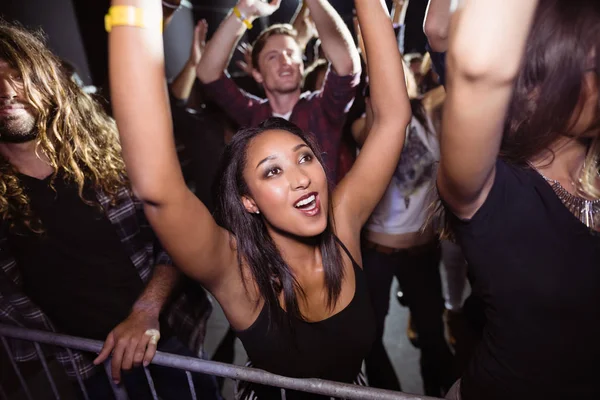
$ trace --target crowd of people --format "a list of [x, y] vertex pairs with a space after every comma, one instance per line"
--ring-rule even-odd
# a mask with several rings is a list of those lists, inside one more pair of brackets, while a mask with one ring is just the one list
[[[73, 389], [82, 398], [77, 376], [91, 399], [113, 399], [110, 381], [125, 387], [131, 399], [152, 398], [143, 366], [149, 368], [160, 399], [191, 399], [186, 372], [151, 364], [156, 351], [207, 359], [203, 344], [212, 307], [207, 292], [219, 303], [231, 327], [213, 359], [231, 362], [233, 337], [241, 340], [252, 367], [293, 378], [316, 378], [400, 391], [403, 377], [396, 374], [382, 338], [392, 296], [409, 310], [408, 338], [419, 350], [424, 395], [455, 400], [599, 399], [597, 382], [600, 323], [594, 304], [600, 300], [600, 98], [600, 3], [595, 0], [429, 0], [423, 27], [429, 43], [426, 54], [402, 54], [402, 25], [409, 0], [394, 0], [390, 11], [382, 0], [355, 0], [356, 16], [351, 30], [327, 0], [302, 0], [291, 23], [269, 25], [252, 44], [241, 42], [246, 32], [279, 9], [281, 0], [239, 0], [209, 39], [207, 21], [197, 21], [188, 60], [174, 80], [165, 80], [162, 33], [179, 1], [113, 0], [106, 18], [109, 46], [110, 108], [73, 76], [75, 70], [48, 50], [43, 34], [0, 20], [0, 322], [104, 341], [100, 354], [60, 350], [51, 354], [73, 380]], [[321, 399], [316, 395], [251, 383], [236, 382], [236, 399]], [[221, 399], [222, 380], [195, 372], [192, 379], [199, 399]], [[12, 339], [11, 349], [16, 361], [31, 361], [38, 356], [32, 344]], [[241, 77], [228, 73], [234, 51], [242, 51]], [[202, 154], [220, 154], [220, 164], [208, 163]], [[472, 294], [463, 303], [468, 276]], [[400, 292], [390, 294], [395, 276]]]

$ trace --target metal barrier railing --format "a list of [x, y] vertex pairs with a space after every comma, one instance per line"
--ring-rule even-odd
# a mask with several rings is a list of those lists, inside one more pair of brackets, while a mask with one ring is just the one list
[[[174, 355], [157, 351], [152, 364], [174, 368], [186, 371], [189, 386], [192, 398], [196, 398], [191, 372], [201, 373], [272, 386], [293, 390], [302, 391], [337, 398], [354, 400], [434, 400], [434, 398], [348, 384], [317, 379], [302, 379], [292, 378], [276, 375], [262, 370], [188, 357]], [[34, 342], [38, 355], [55, 397], [60, 398], [53, 378], [47, 365], [39, 343], [63, 347], [69, 349], [97, 353], [101, 350], [103, 343], [99, 341], [60, 334], [0, 324], [0, 338], [22, 387], [26, 397], [32, 399], [27, 383], [20, 371], [7, 343], [6, 337]], [[128, 400], [127, 394], [123, 388], [115, 385], [109, 378], [116, 400]], [[149, 368], [144, 368], [153, 398], [158, 399]], [[85, 387], [80, 377], [78, 376], [79, 385], [86, 400], [88, 396]], [[7, 399], [6, 395], [0, 385], [0, 399]], [[105, 363], [105, 368], [110, 368], [110, 360]], [[110, 376], [109, 370], [106, 375]]]

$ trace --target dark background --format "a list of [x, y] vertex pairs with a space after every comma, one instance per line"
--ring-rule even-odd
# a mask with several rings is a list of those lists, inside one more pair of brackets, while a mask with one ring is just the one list
[[[9, 21], [18, 21], [29, 28], [42, 28], [48, 36], [48, 44], [54, 52], [74, 65], [85, 83], [105, 87], [107, 80], [107, 35], [104, 29], [104, 16], [109, 6], [109, 0], [0, 0], [0, 16]], [[169, 78], [175, 76], [187, 59], [191, 43], [194, 22], [205, 17], [209, 24], [209, 37], [229, 10], [236, 4], [237, 0], [183, 0], [183, 6], [176, 13], [174, 18], [165, 33], [166, 73]], [[411, 0], [406, 19], [405, 52], [424, 52], [425, 38], [422, 32], [422, 21], [428, 0]], [[289, 22], [298, 5], [298, 0], [283, 0], [280, 9], [266, 21], [259, 21], [256, 28], [250, 31], [246, 40], [252, 41], [262, 28], [276, 22]], [[329, 0], [351, 28], [353, 0]]]

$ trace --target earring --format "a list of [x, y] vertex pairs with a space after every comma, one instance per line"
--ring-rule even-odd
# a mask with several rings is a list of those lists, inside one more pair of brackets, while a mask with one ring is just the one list
[[261, 211], [257, 210], [256, 209], [255, 214], [259, 215], [257, 214], [260, 214], [260, 212]]

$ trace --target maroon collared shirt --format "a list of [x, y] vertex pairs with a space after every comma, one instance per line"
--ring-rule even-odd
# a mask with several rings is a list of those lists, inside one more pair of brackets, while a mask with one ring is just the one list
[[[342, 133], [347, 113], [351, 106], [360, 80], [360, 73], [346, 76], [338, 76], [333, 69], [329, 67], [323, 88], [319, 91], [303, 93], [292, 111], [289, 121], [295, 124], [304, 131], [314, 135], [324, 154], [324, 161], [327, 174], [333, 182], [337, 182], [349, 169], [353, 160], [352, 151], [342, 144]], [[256, 126], [274, 114], [268, 100], [254, 96], [240, 89], [226, 73], [220, 78], [213, 82], [203, 85], [205, 92], [241, 127], [251, 127]]]

